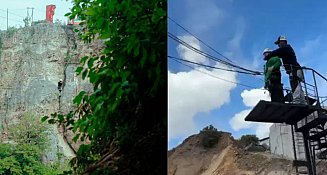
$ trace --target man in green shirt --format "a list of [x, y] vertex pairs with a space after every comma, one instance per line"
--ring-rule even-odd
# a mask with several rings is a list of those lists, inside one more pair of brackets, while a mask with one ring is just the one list
[[264, 67], [264, 72], [265, 88], [266, 90], [267, 88], [270, 93], [272, 103], [273, 102], [277, 102], [284, 103], [284, 99], [283, 88], [281, 82], [281, 77], [280, 66], [282, 65], [281, 61], [279, 57], [267, 57], [272, 50], [268, 48], [267, 48], [263, 51], [264, 59], [265, 61], [266, 59], [266, 63]]

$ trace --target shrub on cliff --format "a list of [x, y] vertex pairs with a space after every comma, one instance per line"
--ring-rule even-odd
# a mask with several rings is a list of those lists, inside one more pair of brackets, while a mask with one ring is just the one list
[[220, 135], [219, 131], [214, 127], [214, 126], [210, 125], [204, 128], [200, 131], [201, 145], [205, 147], [206, 148], [211, 148], [218, 143]]
[[27, 113], [21, 117], [19, 121], [15, 123], [8, 126], [9, 140], [4, 143], [0, 143], [0, 174], [9, 174], [7, 175], [16, 174], [57, 174], [62, 172], [62, 167], [59, 168], [60, 164], [55, 167], [50, 165], [42, 164], [41, 157], [45, 152], [49, 144], [46, 132], [48, 131], [44, 124], [41, 123], [36, 116], [28, 113]]
[[242, 143], [246, 146], [252, 143], [255, 144], [259, 144], [259, 138], [255, 135], [243, 135], [243, 137], [242, 135], [240, 139], [241, 143]]

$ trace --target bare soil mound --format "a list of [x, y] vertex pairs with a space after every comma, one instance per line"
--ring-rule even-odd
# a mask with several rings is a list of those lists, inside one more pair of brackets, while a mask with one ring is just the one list
[[264, 152], [248, 152], [244, 150], [239, 142], [234, 140], [230, 133], [217, 131], [213, 133], [200, 132], [199, 134], [188, 137], [182, 144], [170, 151], [168, 151], [168, 174], [171, 175], [255, 175], [260, 174], [265, 175], [269, 174], [280, 175], [284, 175], [295, 174], [295, 169], [292, 165], [292, 161], [280, 158], [269, 153]]

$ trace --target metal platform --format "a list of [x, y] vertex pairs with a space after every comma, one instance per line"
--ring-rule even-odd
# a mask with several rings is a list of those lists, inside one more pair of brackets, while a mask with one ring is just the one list
[[314, 106], [298, 104], [282, 103], [272, 102], [260, 100], [250, 113], [246, 116], [245, 121], [261, 122], [270, 123], [284, 123], [293, 125], [294, 124], [307, 116], [315, 111], [316, 109]]

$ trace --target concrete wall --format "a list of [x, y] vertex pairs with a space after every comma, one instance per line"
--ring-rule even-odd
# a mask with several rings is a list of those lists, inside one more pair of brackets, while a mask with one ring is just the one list
[[[270, 128], [270, 136], [269, 134], [270, 140], [270, 149], [271, 153], [278, 155], [282, 156], [281, 157], [294, 160], [294, 154], [291, 125], [281, 124], [276, 123], [278, 124], [273, 124]], [[297, 155], [297, 159], [300, 160], [305, 160], [305, 155], [302, 134], [300, 133], [295, 132], [294, 136], [295, 138], [295, 142]]]

